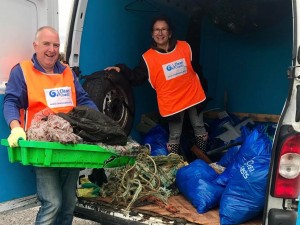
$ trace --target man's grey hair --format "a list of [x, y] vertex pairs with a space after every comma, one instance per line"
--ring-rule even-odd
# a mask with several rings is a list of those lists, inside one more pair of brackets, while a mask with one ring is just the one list
[[39, 28], [36, 32], [35, 37], [35, 41], [37, 41], [39, 33], [43, 30], [47, 29], [52, 31], [53, 32], [58, 34], [57, 30], [54, 28], [50, 26], [43, 26]]

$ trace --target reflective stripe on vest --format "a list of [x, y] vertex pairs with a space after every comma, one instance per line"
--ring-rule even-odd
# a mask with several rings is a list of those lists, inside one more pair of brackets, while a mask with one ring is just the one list
[[[76, 93], [74, 83], [74, 78], [71, 69], [67, 66], [62, 74], [49, 74], [43, 73], [38, 70], [34, 68], [32, 61], [24, 61], [20, 63], [20, 64], [24, 77], [27, 88], [28, 96], [28, 107], [24, 113], [21, 113], [21, 123], [26, 130], [30, 127], [32, 119], [36, 113], [46, 108], [50, 108], [54, 113], [62, 112], [66, 113], [73, 109], [76, 105]], [[26, 115], [25, 119], [22, 114]]]
[[190, 47], [186, 41], [178, 41], [174, 50], [168, 53], [161, 53], [155, 50], [151, 49], [144, 53], [143, 57], [147, 65], [149, 77], [149, 82], [156, 91], [159, 110], [161, 115], [164, 117], [172, 115], [182, 111], [204, 101], [206, 97], [198, 76], [193, 69], [191, 64], [192, 54]]

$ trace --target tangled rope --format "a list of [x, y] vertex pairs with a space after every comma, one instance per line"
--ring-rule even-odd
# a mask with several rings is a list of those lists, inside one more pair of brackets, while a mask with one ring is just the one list
[[123, 213], [129, 213], [130, 208], [139, 201], [143, 201], [149, 197], [154, 197], [160, 200], [166, 204], [169, 197], [173, 194], [171, 189], [167, 189], [174, 183], [175, 179], [176, 171], [180, 168], [185, 165], [182, 157], [176, 154], [170, 154], [167, 156], [150, 156], [148, 151], [146, 150], [137, 155], [135, 164], [131, 166], [127, 165], [127, 167], [111, 169], [108, 178], [108, 183], [105, 183], [102, 187], [100, 193], [102, 197], [111, 197], [114, 202], [127, 205], [127, 206]]

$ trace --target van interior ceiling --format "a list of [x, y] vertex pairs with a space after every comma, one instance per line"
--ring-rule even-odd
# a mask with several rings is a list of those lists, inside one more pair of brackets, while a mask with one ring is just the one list
[[155, 5], [148, 1], [144, 0], [136, 0], [132, 2], [131, 2], [124, 7], [125, 9], [129, 11], [144, 12], [159, 12], [159, 10]]

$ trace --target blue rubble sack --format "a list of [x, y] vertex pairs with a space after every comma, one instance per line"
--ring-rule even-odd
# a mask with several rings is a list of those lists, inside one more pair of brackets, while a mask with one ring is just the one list
[[150, 154], [151, 156], [168, 155], [167, 145], [168, 137], [168, 133], [162, 126], [158, 125], [156, 125], [156, 126], [150, 129], [148, 133], [145, 134], [142, 140], [142, 144], [144, 145], [148, 145], [150, 148]]
[[185, 198], [196, 208], [198, 213], [204, 213], [215, 207], [219, 204], [224, 188], [211, 182], [212, 180], [216, 178], [218, 174], [216, 173], [214, 169], [202, 160], [198, 159], [188, 165], [179, 169], [176, 175], [176, 185]]
[[215, 183], [225, 187], [229, 181], [240, 168], [243, 164], [254, 157], [259, 156], [264, 156], [264, 155], [268, 156], [270, 155], [272, 143], [270, 138], [269, 137], [265, 132], [264, 127], [258, 126], [252, 130], [252, 131], [246, 138], [239, 150], [235, 155], [234, 159], [226, 168], [224, 172], [217, 177], [214, 181]]
[[237, 225], [245, 222], [256, 217], [262, 213], [264, 208], [265, 196], [267, 185], [268, 172], [269, 168], [270, 160], [270, 155], [263, 155], [261, 156], [257, 156], [250, 160], [246, 162], [242, 165], [237, 173], [231, 178], [222, 195], [220, 203], [220, 221], [221, 225]]
[[[242, 145], [237, 145], [228, 149], [227, 151], [221, 158], [217, 164], [222, 166], [225, 167], [226, 167], [232, 163], [241, 146]], [[241, 136], [234, 140], [233, 143], [241, 142], [242, 143], [244, 142], [247, 136], [251, 133], [249, 129], [245, 126], [242, 126], [241, 129]]]

